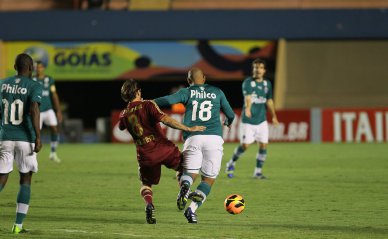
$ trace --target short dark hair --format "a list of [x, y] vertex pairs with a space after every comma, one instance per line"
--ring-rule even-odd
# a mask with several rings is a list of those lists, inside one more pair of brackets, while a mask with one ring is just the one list
[[43, 61], [38, 60], [37, 62], [36, 60], [36, 65], [44, 65], [42, 66], [46, 67], [45, 63], [41, 62]]
[[257, 64], [263, 64], [265, 68], [267, 66], [266, 61], [262, 59], [258, 58], [256, 58], [252, 63], [252, 65]]
[[121, 88], [121, 97], [125, 102], [129, 102], [136, 98], [136, 94], [138, 90], [140, 90], [139, 86], [136, 80], [132, 79], [130, 79], [125, 81]]
[[27, 70], [32, 70], [33, 66], [33, 61], [31, 57], [27, 54], [26, 53], [22, 53], [18, 55], [15, 60], [15, 67], [18, 72], [29, 71]]

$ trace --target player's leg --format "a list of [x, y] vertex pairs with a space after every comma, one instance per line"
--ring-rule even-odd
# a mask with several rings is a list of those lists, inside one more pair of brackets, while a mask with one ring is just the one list
[[141, 190], [140, 188], [140, 193], [144, 200], [146, 204], [145, 210], [146, 216], [146, 222], [149, 224], [155, 224], [156, 222], [155, 212], [155, 208], [153, 204], [153, 196], [152, 185], [142, 185]]
[[185, 209], [189, 196], [190, 192], [190, 188], [193, 183], [198, 175], [199, 174], [193, 173], [191, 173], [187, 171], [184, 171], [181, 178], [180, 183], [180, 189], [177, 198], [177, 206], [179, 210], [181, 210]]
[[51, 134], [50, 151], [50, 159], [55, 162], [60, 163], [61, 161], [57, 154], [57, 149], [59, 142], [59, 135], [58, 126], [50, 126]]
[[257, 154], [256, 155], [256, 166], [255, 168], [253, 177], [259, 179], [266, 179], [262, 172], [262, 169], [264, 165], [264, 161], [266, 160], [267, 154], [267, 144], [263, 143], [258, 143], [259, 145], [259, 149]]
[[58, 122], [54, 111], [52, 109], [45, 112], [43, 113], [45, 114], [44, 119], [44, 124], [50, 127], [50, 152], [49, 159], [60, 164], [61, 160], [57, 155], [57, 149], [59, 142], [59, 131]]
[[233, 178], [234, 176], [234, 172], [236, 164], [236, 162], [240, 157], [246, 150], [249, 146], [249, 144], [239, 143], [241, 144], [237, 147], [235, 149], [231, 159], [226, 163], [226, 171], [227, 175], [229, 178]]
[[259, 148], [257, 153], [256, 156], [256, 166], [255, 168], [253, 177], [259, 179], [266, 179], [266, 178], [263, 174], [262, 170], [267, 156], [267, 148], [269, 135], [268, 126], [267, 122], [266, 121], [257, 126], [259, 127], [258, 131], [258, 135], [257, 139]]
[[221, 163], [223, 154], [223, 139], [219, 136], [210, 135], [202, 137], [207, 138], [203, 141], [207, 143], [202, 148], [203, 159], [201, 169], [202, 178], [201, 182], [196, 189], [190, 196], [190, 198], [192, 201], [188, 208], [186, 210], [184, 214], [187, 219], [189, 223], [196, 223], [198, 222], [196, 214], [197, 209], [203, 204], [210, 193], [213, 183], [214, 185], [215, 180], [219, 173], [221, 167]]
[[171, 142], [171, 146], [170, 147], [166, 147], [166, 153], [164, 154], [163, 152], [160, 154], [166, 155], [167, 155], [165, 159], [162, 163], [164, 165], [168, 168], [172, 169], [176, 171], [175, 179], [177, 179], [178, 185], [180, 188], [180, 180], [183, 174], [183, 155], [179, 150], [179, 149], [176, 145]]
[[236, 164], [236, 162], [249, 146], [250, 144], [254, 142], [254, 131], [252, 130], [252, 126], [249, 124], [242, 124], [241, 126], [240, 141], [240, 145], [237, 147], [235, 149], [231, 159], [226, 163], [226, 172], [228, 177], [231, 178], [234, 176], [234, 172]]
[[16, 217], [14, 226], [12, 228], [12, 232], [15, 234], [23, 233], [27, 232], [23, 227], [23, 222], [28, 212], [31, 193], [31, 184], [32, 172], [24, 173], [20, 172], [20, 184], [19, 191], [17, 196], [17, 200]]
[[15, 223], [11, 231], [16, 234], [27, 232], [23, 227], [23, 222], [28, 212], [31, 193], [31, 184], [32, 174], [38, 172], [38, 166], [36, 157], [36, 153], [33, 153], [34, 145], [33, 143], [15, 141], [15, 160], [17, 165], [19, 169], [20, 177], [20, 184], [19, 191], [17, 197], [17, 201], [16, 216]]
[[7, 182], [8, 178], [8, 175], [10, 174], [6, 174], [0, 173], [0, 192], [3, 190]]
[[140, 194], [144, 201], [146, 206], [145, 208], [146, 218], [146, 222], [149, 224], [155, 224], [156, 222], [155, 211], [155, 207], [153, 203], [153, 196], [152, 185], [158, 184], [160, 179], [161, 171], [161, 166], [159, 163], [158, 165], [152, 166], [144, 166], [140, 165], [139, 169], [139, 173], [140, 179], [142, 183], [142, 187], [140, 189]]
[[12, 172], [13, 168], [14, 152], [13, 154], [14, 142], [12, 141], [2, 141], [4, 142], [0, 142], [0, 192], [3, 190], [7, 182], [9, 173]]
[[185, 207], [190, 189], [190, 187], [194, 180], [196, 176], [184, 170], [183, 159], [183, 155], [175, 145], [171, 143], [170, 147], [163, 147], [160, 152], [161, 155], [165, 155], [165, 159], [161, 163], [167, 167], [176, 171], [176, 177], [178, 181], [178, 185], [180, 189], [177, 198], [177, 205], [178, 209], [183, 210]]
[[188, 138], [184, 143], [183, 152], [183, 174], [180, 180], [180, 188], [177, 199], [177, 206], [179, 210], [183, 210], [187, 203], [188, 195], [189, 197], [190, 188], [198, 174], [202, 164], [202, 157], [201, 146], [202, 144], [201, 139], [201, 135], [197, 135]]
[[210, 178], [202, 176], [202, 179], [200, 184], [199, 184], [194, 192], [190, 193], [189, 197], [192, 201], [189, 206], [185, 211], [184, 214], [189, 223], [198, 223], [197, 215], [196, 212], [199, 207], [204, 203], [207, 197], [210, 193], [212, 186], [215, 181], [215, 178]]

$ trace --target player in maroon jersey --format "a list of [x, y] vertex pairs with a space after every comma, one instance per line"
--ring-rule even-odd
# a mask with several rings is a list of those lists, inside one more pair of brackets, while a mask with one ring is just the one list
[[162, 132], [159, 121], [170, 127], [181, 130], [190, 132], [199, 131], [203, 131], [207, 127], [200, 126], [188, 127], [175, 120], [162, 112], [154, 102], [149, 100], [143, 100], [141, 97], [141, 90], [135, 80], [131, 79], [126, 81], [121, 88], [121, 98], [128, 103], [127, 107], [121, 112], [119, 126], [121, 130], [127, 130], [132, 136], [136, 145], [140, 179], [142, 183], [140, 192], [146, 204], [146, 220], [148, 224], [156, 224], [155, 213], [155, 208], [152, 201], [152, 185], [158, 184], [161, 176], [161, 164], [176, 171], [181, 170], [181, 153], [174, 143], [167, 139]]

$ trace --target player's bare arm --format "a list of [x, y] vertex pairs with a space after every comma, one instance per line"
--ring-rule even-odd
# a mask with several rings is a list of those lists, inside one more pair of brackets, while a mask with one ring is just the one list
[[222, 91], [223, 98], [222, 96], [221, 101], [221, 111], [225, 114], [226, 118], [223, 124], [229, 128], [230, 130], [231, 128], [231, 126], [235, 117], [235, 114], [229, 103], [226, 99], [226, 98]]
[[252, 114], [251, 113], [251, 107], [252, 103], [251, 99], [251, 95], [247, 95], [243, 98], [245, 98], [245, 115], [249, 118], [251, 118]]
[[50, 89], [52, 97], [53, 106], [56, 113], [57, 119], [60, 124], [63, 120], [63, 118], [60, 106], [60, 102], [58, 94], [57, 94], [55, 86], [53, 84]]
[[266, 104], [269, 111], [272, 117], [272, 122], [274, 125], [278, 125], [279, 124], [276, 114], [273, 100], [272, 99], [268, 99]]
[[184, 131], [191, 132], [195, 132], [199, 131], [201, 132], [205, 130], [207, 128], [204, 126], [198, 126], [188, 127], [185, 125], [168, 116], [169, 115], [165, 115], [161, 120], [162, 123], [172, 128], [177, 129]]
[[39, 104], [36, 102], [32, 102], [30, 112], [32, 120], [33, 127], [36, 135], [34, 152], [38, 152], [41, 150], [42, 146], [40, 136], [40, 115]]
[[126, 109], [124, 110], [122, 110], [119, 117], [120, 121], [119, 119], [119, 129], [121, 130], [125, 130], [126, 128], [125, 122], [124, 118], [127, 111]]

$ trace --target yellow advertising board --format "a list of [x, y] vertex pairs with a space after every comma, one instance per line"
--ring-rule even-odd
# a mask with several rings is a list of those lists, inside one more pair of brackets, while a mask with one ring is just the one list
[[57, 80], [109, 80], [135, 78], [144, 80], [163, 77], [183, 77], [191, 67], [201, 67], [207, 75], [215, 79], [230, 79], [243, 78], [246, 74], [250, 74], [250, 65], [252, 60], [258, 57], [270, 60], [275, 59], [276, 42], [256, 40], [242, 41], [193, 41], [153, 41], [131, 42], [29, 42], [5, 42], [2, 53], [5, 63], [5, 74], [9, 76], [15, 74], [13, 66], [16, 55], [23, 52], [27, 53], [36, 61], [41, 61], [46, 67], [46, 74], [53, 76]]

